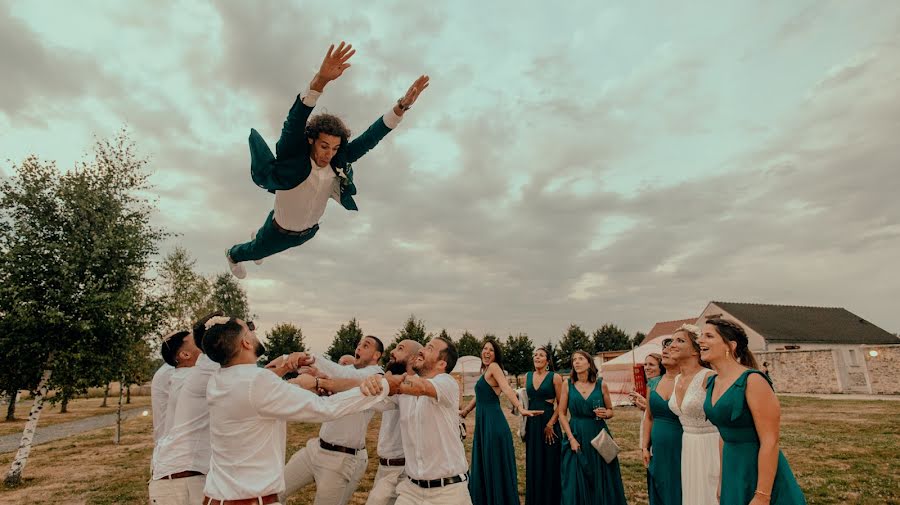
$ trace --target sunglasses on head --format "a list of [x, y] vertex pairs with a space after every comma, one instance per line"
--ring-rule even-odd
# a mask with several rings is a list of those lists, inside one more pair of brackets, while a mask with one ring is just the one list
[[249, 330], [251, 331], [255, 331], [255, 325], [253, 321], [246, 321], [246, 324]]
[[662, 348], [667, 348], [673, 341], [673, 339], [669, 338], [662, 340]]

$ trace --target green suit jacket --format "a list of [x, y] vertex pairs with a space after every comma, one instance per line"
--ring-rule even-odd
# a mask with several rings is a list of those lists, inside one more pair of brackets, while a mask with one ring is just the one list
[[[298, 95], [285, 120], [280, 139], [276, 145], [276, 155], [273, 154], [263, 138], [255, 129], [251, 129], [249, 140], [251, 159], [251, 176], [254, 183], [272, 193], [278, 190], [289, 190], [303, 182], [311, 173], [310, 145], [305, 134], [306, 124], [313, 108], [304, 104]], [[357, 191], [353, 178], [353, 171], [351, 165], [379, 143], [391, 130], [380, 117], [363, 133], [351, 141], [343, 143], [330, 163], [340, 181], [340, 201], [342, 206], [349, 210], [359, 210], [353, 198]]]

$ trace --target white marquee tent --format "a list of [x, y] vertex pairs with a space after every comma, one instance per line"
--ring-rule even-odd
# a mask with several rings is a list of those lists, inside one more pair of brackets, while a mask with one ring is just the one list
[[600, 369], [604, 382], [609, 389], [613, 405], [626, 405], [631, 404], [628, 394], [634, 390], [633, 364], [642, 364], [648, 355], [652, 353], [661, 353], [663, 340], [672, 336], [670, 335], [660, 335], [652, 340], [620, 356], [601, 364], [597, 363]]

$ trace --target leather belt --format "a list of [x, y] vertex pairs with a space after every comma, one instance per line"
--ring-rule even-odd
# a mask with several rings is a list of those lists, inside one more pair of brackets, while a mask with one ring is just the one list
[[395, 458], [393, 459], [379, 458], [379, 462], [381, 466], [389, 466], [393, 467], [400, 466], [405, 466], [405, 458]]
[[171, 480], [184, 478], [196, 476], [203, 476], [204, 474], [198, 471], [184, 471], [180, 472], [177, 472], [163, 477], [159, 480]]
[[266, 505], [278, 502], [278, 494], [272, 494], [260, 497], [232, 500], [220, 500], [211, 498], [205, 495], [202, 504], [204, 505]]
[[311, 233], [319, 228], [319, 225], [317, 224], [307, 229], [299, 231], [291, 230], [284, 228], [276, 222], [273, 217], [272, 223], [274, 228], [279, 232], [283, 234], [295, 236], [302, 236]]
[[331, 451], [344, 453], [352, 455], [356, 455], [361, 449], [356, 449], [339, 445], [331, 444], [320, 439], [319, 442], [320, 448]]
[[414, 479], [410, 477], [409, 480], [420, 487], [425, 488], [433, 488], [442, 487], [466, 481], [468, 480], [468, 473], [440, 479], [428, 480], [424, 480]]

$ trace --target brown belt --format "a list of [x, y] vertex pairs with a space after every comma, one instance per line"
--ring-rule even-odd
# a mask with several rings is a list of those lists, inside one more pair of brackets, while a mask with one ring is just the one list
[[331, 444], [320, 439], [319, 444], [321, 448], [327, 450], [331, 451], [344, 453], [352, 455], [356, 455], [359, 450], [353, 448], [332, 444]]
[[394, 467], [399, 466], [405, 466], [405, 458], [397, 458], [393, 459], [379, 458], [380, 466], [390, 466]]
[[317, 224], [307, 229], [299, 231], [291, 230], [284, 228], [276, 222], [273, 217], [272, 223], [273, 227], [278, 231], [283, 234], [298, 236], [302, 236], [310, 233], [318, 229], [319, 225]]
[[260, 497], [232, 500], [220, 500], [211, 498], [205, 495], [202, 504], [204, 505], [266, 505], [278, 502], [278, 494], [272, 494]]
[[181, 471], [183, 472], [178, 472], [162, 477], [161, 480], [166, 479], [171, 480], [184, 478], [196, 476], [201, 476], [205, 475], [201, 472], [195, 471]]

